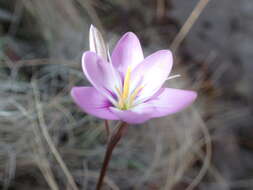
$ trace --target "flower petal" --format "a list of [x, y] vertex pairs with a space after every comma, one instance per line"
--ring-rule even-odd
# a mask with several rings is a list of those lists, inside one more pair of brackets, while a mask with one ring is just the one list
[[157, 95], [153, 97], [145, 103], [138, 105], [134, 108], [135, 111], [139, 110], [139, 113], [141, 110], [147, 113], [151, 113], [152, 114], [152, 118], [160, 117], [175, 113], [181, 111], [192, 103], [193, 103], [197, 96], [197, 93], [193, 91], [184, 90], [169, 88], [162, 88], [157, 94]]
[[168, 77], [172, 68], [173, 62], [172, 54], [171, 51], [167, 50], [161, 50], [152, 54], [143, 60], [133, 71], [131, 77], [132, 77], [132, 81], [131, 82], [132, 88], [135, 88], [136, 86], [142, 84], [140, 85], [143, 86], [142, 92], [141, 90], [139, 97], [135, 100], [137, 101], [141, 100], [144, 101], [146, 100], [155, 94], [162, 86]]
[[107, 60], [107, 49], [105, 43], [101, 34], [97, 28], [92, 25], [90, 26], [89, 37], [90, 51], [95, 52], [101, 57], [105, 60]]
[[162, 88], [157, 94], [148, 101], [139, 105], [138, 105], [130, 110], [120, 110], [116, 108], [112, 107], [108, 108], [112, 111], [111, 112], [118, 116], [121, 120], [126, 122], [130, 124], [138, 124], [143, 123], [148, 120], [150, 119], [164, 116], [178, 112], [190, 105], [196, 98], [197, 96], [196, 92], [192, 91], [176, 89], [168, 88]]
[[81, 109], [87, 113], [103, 119], [114, 120], [118, 120], [118, 117], [110, 111], [109, 107], [113, 105], [102, 95], [93, 87], [73, 87], [71, 91], [71, 95], [75, 102]]
[[89, 51], [88, 51], [83, 54], [82, 61], [82, 67], [85, 74], [87, 78], [95, 88], [108, 98], [110, 98], [110, 101], [113, 101], [111, 97], [113, 92], [116, 92], [115, 87], [118, 86], [118, 88], [121, 88], [121, 84], [122, 85], [120, 76], [114, 68], [112, 64], [107, 62], [99, 57], [96, 53]]
[[138, 124], [143, 123], [151, 118], [151, 113], [139, 112], [138, 112], [131, 110], [121, 110], [114, 107], [110, 107], [111, 112], [119, 117], [120, 119], [121, 120], [127, 123], [132, 124]]
[[138, 38], [134, 33], [130, 32], [128, 32], [119, 40], [116, 46], [113, 51], [111, 59], [114, 66], [114, 67], [118, 69], [124, 78], [124, 76], [128, 68], [130, 65], [133, 70], [144, 58], [142, 49]]

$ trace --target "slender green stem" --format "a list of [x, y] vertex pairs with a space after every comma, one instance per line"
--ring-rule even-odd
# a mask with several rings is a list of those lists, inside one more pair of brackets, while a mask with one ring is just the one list
[[111, 159], [112, 153], [114, 149], [120, 140], [121, 138], [125, 133], [127, 129], [128, 125], [127, 123], [123, 122], [121, 122], [116, 130], [117, 131], [113, 134], [112, 135], [107, 146], [107, 147], [104, 159], [102, 169], [101, 167], [99, 179], [96, 188], [96, 190], [100, 190], [103, 184], [103, 180], [105, 176], [109, 163]]

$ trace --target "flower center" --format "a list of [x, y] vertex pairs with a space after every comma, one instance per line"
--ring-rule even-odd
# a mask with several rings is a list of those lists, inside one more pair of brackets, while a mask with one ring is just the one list
[[122, 110], [126, 110], [134, 106], [133, 104], [135, 99], [141, 90], [142, 90], [143, 86], [139, 86], [135, 88], [135, 90], [131, 93], [129, 93], [130, 85], [131, 72], [132, 70], [130, 66], [129, 66], [126, 73], [124, 80], [124, 82], [123, 86], [122, 91], [118, 88], [116, 86], [116, 90], [118, 95], [118, 100], [117, 107]]

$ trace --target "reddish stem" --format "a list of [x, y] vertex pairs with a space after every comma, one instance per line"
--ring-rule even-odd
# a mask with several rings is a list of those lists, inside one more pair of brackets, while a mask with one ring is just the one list
[[123, 135], [124, 135], [128, 126], [128, 124], [124, 122], [121, 122], [116, 132], [114, 133], [110, 139], [109, 144], [108, 142], [107, 148], [104, 159], [102, 168], [101, 169], [99, 179], [96, 188], [96, 190], [100, 190], [102, 186], [103, 182], [103, 180], [105, 176], [109, 163], [111, 159], [112, 153], [114, 149]]
[[106, 120], [104, 121], [106, 132], [107, 138], [107, 142], [109, 140], [110, 136], [110, 129], [108, 120]]

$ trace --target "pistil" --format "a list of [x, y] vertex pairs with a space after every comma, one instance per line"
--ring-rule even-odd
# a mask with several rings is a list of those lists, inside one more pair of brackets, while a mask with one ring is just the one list
[[115, 87], [118, 94], [118, 105], [119, 109], [124, 110], [125, 110], [129, 109], [132, 105], [136, 97], [142, 89], [143, 87], [144, 86], [140, 86], [135, 89], [131, 95], [129, 93], [130, 86], [131, 72], [131, 67], [128, 67], [124, 80], [123, 88], [122, 92], [118, 87]]
[[123, 89], [122, 98], [124, 102], [128, 97], [129, 93], [130, 81], [131, 69], [130, 65], [127, 70], [127, 72], [125, 76]]

